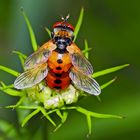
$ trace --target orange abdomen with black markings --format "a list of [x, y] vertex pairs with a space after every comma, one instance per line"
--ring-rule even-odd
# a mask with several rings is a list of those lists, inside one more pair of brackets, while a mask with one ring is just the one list
[[64, 89], [68, 87], [71, 81], [71, 79], [69, 77], [69, 69], [71, 68], [72, 64], [70, 58], [69, 53], [65, 53], [61, 54], [55, 51], [53, 51], [47, 62], [48, 63], [49, 71], [47, 77], [45, 78], [47, 86], [48, 86], [53, 89]]

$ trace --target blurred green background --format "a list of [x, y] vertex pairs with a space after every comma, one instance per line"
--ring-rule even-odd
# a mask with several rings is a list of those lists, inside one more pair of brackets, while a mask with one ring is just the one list
[[[119, 78], [109, 87], [102, 91], [101, 97], [103, 103], [99, 103], [95, 97], [89, 97], [85, 98], [79, 102], [81, 106], [93, 111], [100, 113], [107, 113], [121, 115], [127, 117], [123, 120], [109, 119], [92, 119], [92, 130], [93, 132], [89, 139], [94, 140], [112, 140], [110, 139], [118, 140], [118, 139], [122, 140], [127, 139], [127, 140], [136, 139], [140, 139], [140, 62], [140, 1], [138, 0], [73, 0], [0, 0], [0, 64], [14, 69], [20, 71], [22, 71], [19, 60], [15, 55], [11, 53], [14, 50], [18, 50], [28, 55], [32, 52], [30, 40], [26, 25], [19, 8], [23, 7], [34, 29], [37, 39], [39, 45], [41, 45], [49, 39], [48, 35], [44, 29], [45, 26], [52, 30], [52, 26], [55, 22], [60, 20], [60, 15], [66, 16], [69, 12], [71, 16], [69, 22], [75, 26], [81, 7], [85, 8], [84, 20], [77, 39], [76, 44], [82, 49], [84, 46], [84, 39], [87, 39], [89, 46], [93, 48], [90, 54], [90, 60], [94, 67], [95, 71], [96, 71], [123, 64], [130, 63], [130, 67], [115, 73], [96, 79], [101, 85], [116, 76]], [[75, 139], [86, 140], [87, 126], [84, 116], [74, 111], [70, 113], [65, 124], [56, 132], [52, 133], [52, 127], [48, 123], [47, 130], [47, 136], [49, 140], [61, 140], [66, 139], [68, 140]], [[0, 108], [0, 120], [6, 120], [16, 126], [17, 122], [17, 116], [15, 110]], [[15, 103], [17, 99], [0, 92], [0, 106], [10, 105]], [[0, 81], [4, 81], [7, 85], [13, 83], [15, 77], [12, 76], [4, 72], [0, 71]], [[38, 127], [42, 127], [35, 122], [41, 118], [36, 118], [32, 127], [35, 127], [36, 123]], [[4, 135], [1, 131], [0, 135]]]

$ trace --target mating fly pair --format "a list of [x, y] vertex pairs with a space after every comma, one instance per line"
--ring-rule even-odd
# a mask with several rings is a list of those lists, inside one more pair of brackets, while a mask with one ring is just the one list
[[102, 92], [99, 85], [91, 76], [93, 72], [93, 68], [89, 61], [84, 56], [81, 51], [78, 47], [73, 41], [74, 37], [74, 27], [66, 21], [70, 17], [68, 16], [64, 19], [63, 17], [61, 22], [56, 22], [53, 26], [53, 30], [51, 34], [51, 39], [43, 45], [36, 51], [27, 58], [25, 62], [25, 72], [24, 72], [20, 75], [17, 78], [14, 83], [15, 88], [20, 89], [30, 88], [31, 87], [38, 84], [42, 81], [44, 80], [46, 82], [46, 86], [59, 91], [65, 89], [71, 84], [73, 84], [76, 88], [84, 91], [90, 94], [94, 95], [98, 95]]

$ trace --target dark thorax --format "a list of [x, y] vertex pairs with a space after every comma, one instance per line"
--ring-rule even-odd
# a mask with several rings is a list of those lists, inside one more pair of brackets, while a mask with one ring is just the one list
[[66, 47], [67, 49], [67, 46], [71, 45], [72, 42], [74, 37], [73, 30], [71, 26], [69, 25], [71, 24], [65, 23], [64, 25], [64, 22], [58, 22], [60, 23], [56, 23], [56, 25], [54, 27], [53, 31], [51, 35], [52, 38], [54, 43], [55, 43], [57, 47], [55, 51], [57, 51], [59, 53], [63, 53], [67, 52]]
[[70, 45], [72, 42], [73, 41], [69, 38], [64, 37], [60, 37], [56, 36], [54, 39], [55, 43], [56, 43], [57, 47], [55, 51], [57, 51], [59, 53], [66, 53], [67, 52], [66, 47]]

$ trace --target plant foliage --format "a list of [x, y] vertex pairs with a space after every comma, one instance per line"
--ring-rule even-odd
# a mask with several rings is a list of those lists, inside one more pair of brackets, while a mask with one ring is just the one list
[[[19, 97], [19, 101], [14, 105], [7, 106], [6, 108], [16, 108], [20, 109], [20, 111], [22, 118], [23, 119], [19, 118], [20, 121], [21, 119], [21, 125], [22, 127], [33, 117], [37, 114], [41, 112], [44, 117], [50, 121], [55, 128], [54, 131], [58, 130], [67, 119], [68, 114], [68, 110], [74, 110], [79, 112], [86, 116], [86, 118], [88, 129], [88, 134], [91, 134], [92, 130], [91, 129], [91, 118], [116, 118], [120, 119], [124, 117], [120, 116], [107, 114], [101, 114], [93, 112], [83, 108], [84, 107], [69, 105], [51, 109], [47, 109], [40, 105], [35, 103], [34, 101], [29, 101], [30, 96], [28, 97], [26, 96], [27, 90], [19, 90], [21, 91], [14, 89], [14, 88], [13, 84], [9, 85], [7, 85], [2, 82], [0, 84], [0, 90], [7, 94], [11, 96], [17, 96]], [[8, 130], [8, 134], [10, 138], [12, 138], [16, 139], [17, 136], [19, 138], [17, 130], [10, 124], [4, 121], [0, 121], [0, 130], [6, 133]], [[129, 64], [126, 64], [118, 66], [96, 72], [92, 75], [95, 78], [108, 74], [115, 72], [129, 66]], [[22, 12], [28, 28], [31, 41], [33, 50], [37, 50], [38, 46], [31, 24], [29, 20], [23, 11]], [[84, 10], [82, 7], [76, 26], [74, 34], [75, 34], [75, 41], [77, 37], [79, 31], [82, 24], [84, 12]], [[16, 77], [20, 74], [16, 71], [6, 67], [0, 65], [0, 70], [4, 71]], [[24, 62], [27, 56], [24, 54], [18, 51], [13, 51], [19, 58], [22, 66], [24, 69]], [[57, 113], [56, 114], [61, 120], [59, 125], [56, 125], [56, 124], [52, 119], [50, 115], [53, 113]], [[88, 47], [88, 43], [86, 39], [84, 43], [86, 48], [82, 51], [84, 55], [88, 58], [90, 49], [92, 49]], [[103, 89], [107, 87], [114, 82], [116, 78], [113, 78], [113, 79], [101, 85], [101, 89]], [[50, 35], [51, 31], [47, 28], [44, 29], [48, 32], [49, 37]], [[25, 109], [29, 111], [27, 112], [25, 117], [24, 113]], [[36, 89], [31, 89], [27, 92], [31, 92]], [[100, 100], [101, 101], [100, 97], [96, 97]], [[5, 126], [5, 130], [4, 127], [1, 126]], [[37, 97], [40, 98], [42, 97]], [[12, 127], [12, 132], [11, 130]]]

